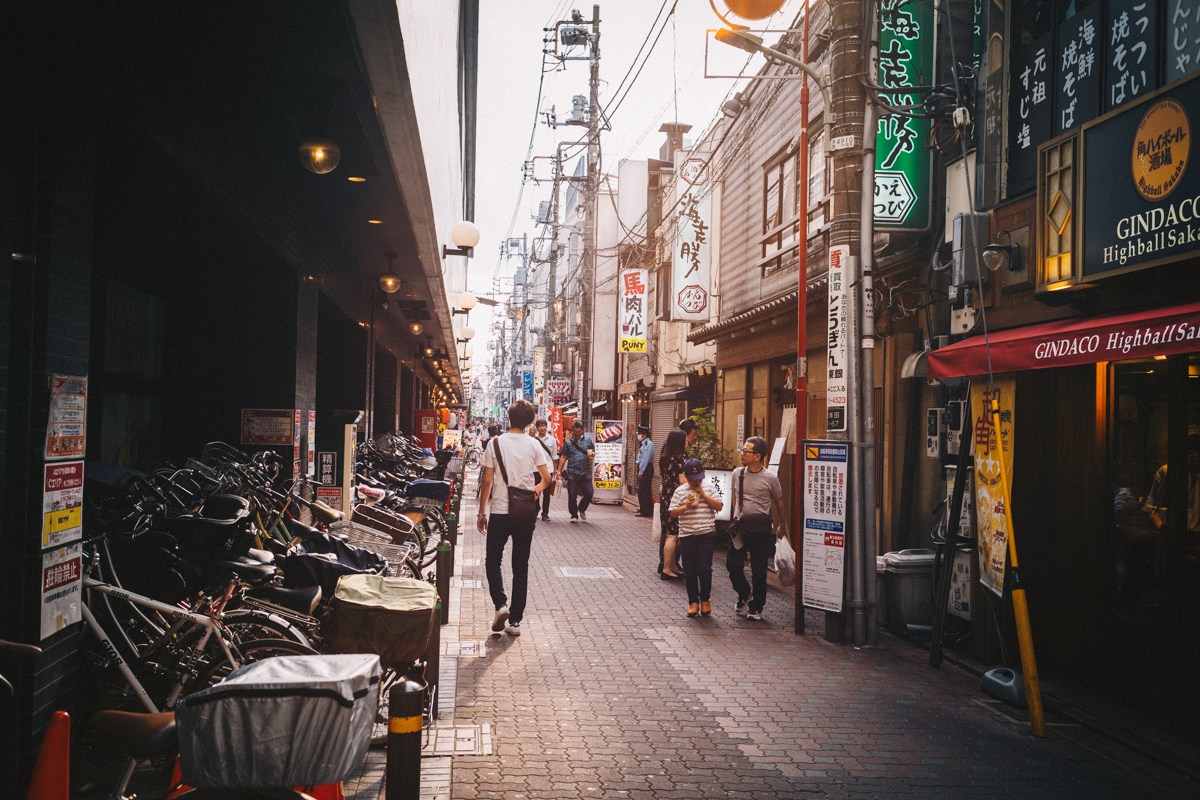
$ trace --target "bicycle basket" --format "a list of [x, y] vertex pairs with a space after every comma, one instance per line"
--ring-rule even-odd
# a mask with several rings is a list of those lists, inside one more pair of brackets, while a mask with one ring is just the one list
[[405, 487], [403, 493], [406, 498], [428, 498], [443, 504], [449, 496], [451, 487], [449, 482], [422, 479], [413, 481]]
[[225, 443], [217, 441], [207, 444], [202, 452], [201, 463], [210, 468], [219, 464], [240, 463], [245, 463], [250, 459], [245, 453]]
[[400, 669], [406, 667], [425, 653], [436, 620], [435, 607], [437, 596], [435, 587], [424, 581], [368, 575], [349, 575], [339, 580], [326, 616], [322, 621], [322, 633], [328, 648], [335, 653], [373, 653], [379, 656], [384, 665]]
[[234, 671], [221, 683], [181, 699], [175, 712], [180, 739], [180, 766], [183, 782], [198, 788], [270, 788], [338, 783], [359, 770], [367, 750], [377, 709], [381, 671], [379, 659], [372, 655], [316, 655], [308, 656], [280, 656], [253, 663]]

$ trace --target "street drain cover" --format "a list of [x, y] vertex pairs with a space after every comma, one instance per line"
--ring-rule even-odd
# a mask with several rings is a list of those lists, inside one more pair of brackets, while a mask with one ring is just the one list
[[615, 569], [606, 567], [577, 567], [561, 566], [557, 568], [562, 576], [568, 578], [603, 578], [614, 579], [623, 577]]

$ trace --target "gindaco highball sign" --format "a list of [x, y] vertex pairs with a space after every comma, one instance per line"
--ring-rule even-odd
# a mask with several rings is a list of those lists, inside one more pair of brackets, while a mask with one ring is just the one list
[[1096, 121], [1083, 129], [1083, 205], [1081, 211], [1083, 256], [1082, 277], [1084, 281], [1172, 262], [1200, 253], [1200, 169], [1191, 164], [1192, 127], [1188, 109], [1200, 109], [1200, 80], [1189, 79]]

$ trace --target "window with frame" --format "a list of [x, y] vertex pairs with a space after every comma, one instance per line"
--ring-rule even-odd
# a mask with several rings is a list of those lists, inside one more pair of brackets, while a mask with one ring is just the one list
[[798, 194], [797, 153], [788, 152], [770, 164], [764, 171], [762, 225], [760, 243], [762, 249], [760, 262], [764, 275], [796, 267], [798, 260]]

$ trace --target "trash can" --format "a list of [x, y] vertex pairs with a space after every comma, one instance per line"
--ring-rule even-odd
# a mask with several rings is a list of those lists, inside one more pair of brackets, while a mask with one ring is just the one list
[[883, 555], [887, 567], [887, 629], [897, 636], [905, 636], [907, 624], [932, 624], [931, 586], [935, 552], [928, 549], [909, 549]]

